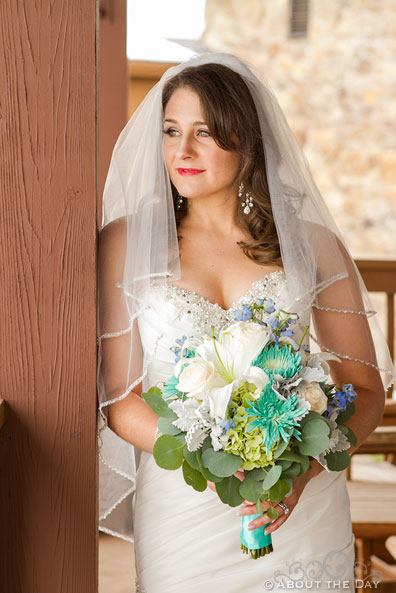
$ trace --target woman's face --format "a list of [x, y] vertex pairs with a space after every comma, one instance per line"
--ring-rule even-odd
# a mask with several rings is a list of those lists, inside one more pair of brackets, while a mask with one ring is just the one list
[[179, 194], [187, 198], [212, 197], [226, 198], [231, 194], [233, 185], [238, 175], [240, 156], [235, 152], [228, 151], [221, 148], [216, 144], [206, 124], [199, 97], [191, 88], [178, 88], [171, 96], [166, 106], [163, 125], [164, 134], [163, 149], [166, 165], [171, 179]]

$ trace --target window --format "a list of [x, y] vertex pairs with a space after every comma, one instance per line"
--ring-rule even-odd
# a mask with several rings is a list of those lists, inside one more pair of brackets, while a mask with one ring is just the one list
[[309, 6], [309, 0], [290, 0], [290, 37], [306, 37], [307, 35], [308, 20]]

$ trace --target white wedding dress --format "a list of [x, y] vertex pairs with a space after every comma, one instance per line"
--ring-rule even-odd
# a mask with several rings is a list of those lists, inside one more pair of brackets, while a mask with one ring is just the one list
[[[211, 489], [198, 493], [185, 483], [181, 469], [169, 471], [158, 468], [151, 454], [142, 452], [136, 478], [136, 491], [133, 504], [137, 589], [139, 593], [202, 593], [211, 590], [217, 593], [263, 593], [270, 590], [329, 591], [338, 589], [335, 583], [342, 581], [338, 587], [344, 591], [353, 591], [354, 541], [351, 524], [350, 507], [344, 472], [322, 472], [307, 484], [297, 505], [283, 525], [272, 534], [273, 552], [255, 561], [241, 552], [240, 543], [241, 518], [236, 515], [236, 509], [223, 504]], [[282, 270], [268, 274], [258, 281], [227, 311], [194, 293], [171, 285], [154, 285], [151, 290], [146, 309], [139, 319], [139, 329], [148, 369], [143, 386], [145, 390], [173, 374], [175, 355], [169, 348], [175, 345], [175, 339], [184, 336], [201, 336], [204, 331], [210, 333], [210, 326], [214, 325], [217, 330], [225, 324], [234, 322], [232, 311], [256, 298], [269, 297], [286, 308], [288, 299], [286, 278]], [[345, 588], [344, 581], [351, 583]]]

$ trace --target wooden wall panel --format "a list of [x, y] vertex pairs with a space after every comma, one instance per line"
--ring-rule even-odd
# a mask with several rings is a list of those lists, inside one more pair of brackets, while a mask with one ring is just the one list
[[96, 6], [93, 0], [42, 0], [38, 2], [19, 0], [1, 0], [0, 8], [0, 394], [7, 402], [7, 417], [0, 433], [0, 591], [6, 593], [93, 593], [97, 590], [96, 409], [96, 106]]

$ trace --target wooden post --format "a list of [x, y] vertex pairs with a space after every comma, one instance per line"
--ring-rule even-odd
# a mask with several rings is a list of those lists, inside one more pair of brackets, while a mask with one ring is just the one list
[[0, 432], [0, 591], [7, 593], [97, 593], [96, 342], [96, 6], [93, 0], [42, 0], [38, 3], [19, 0], [1, 0], [0, 10], [0, 393], [7, 403], [7, 418]]
[[[127, 122], [127, 100], [128, 76], [126, 46], [126, 0], [100, 0], [100, 26], [99, 31], [100, 41], [99, 81], [99, 195], [102, 195], [105, 181], [113, 148], [119, 134]], [[101, 208], [99, 203], [98, 214], [100, 224]]]

